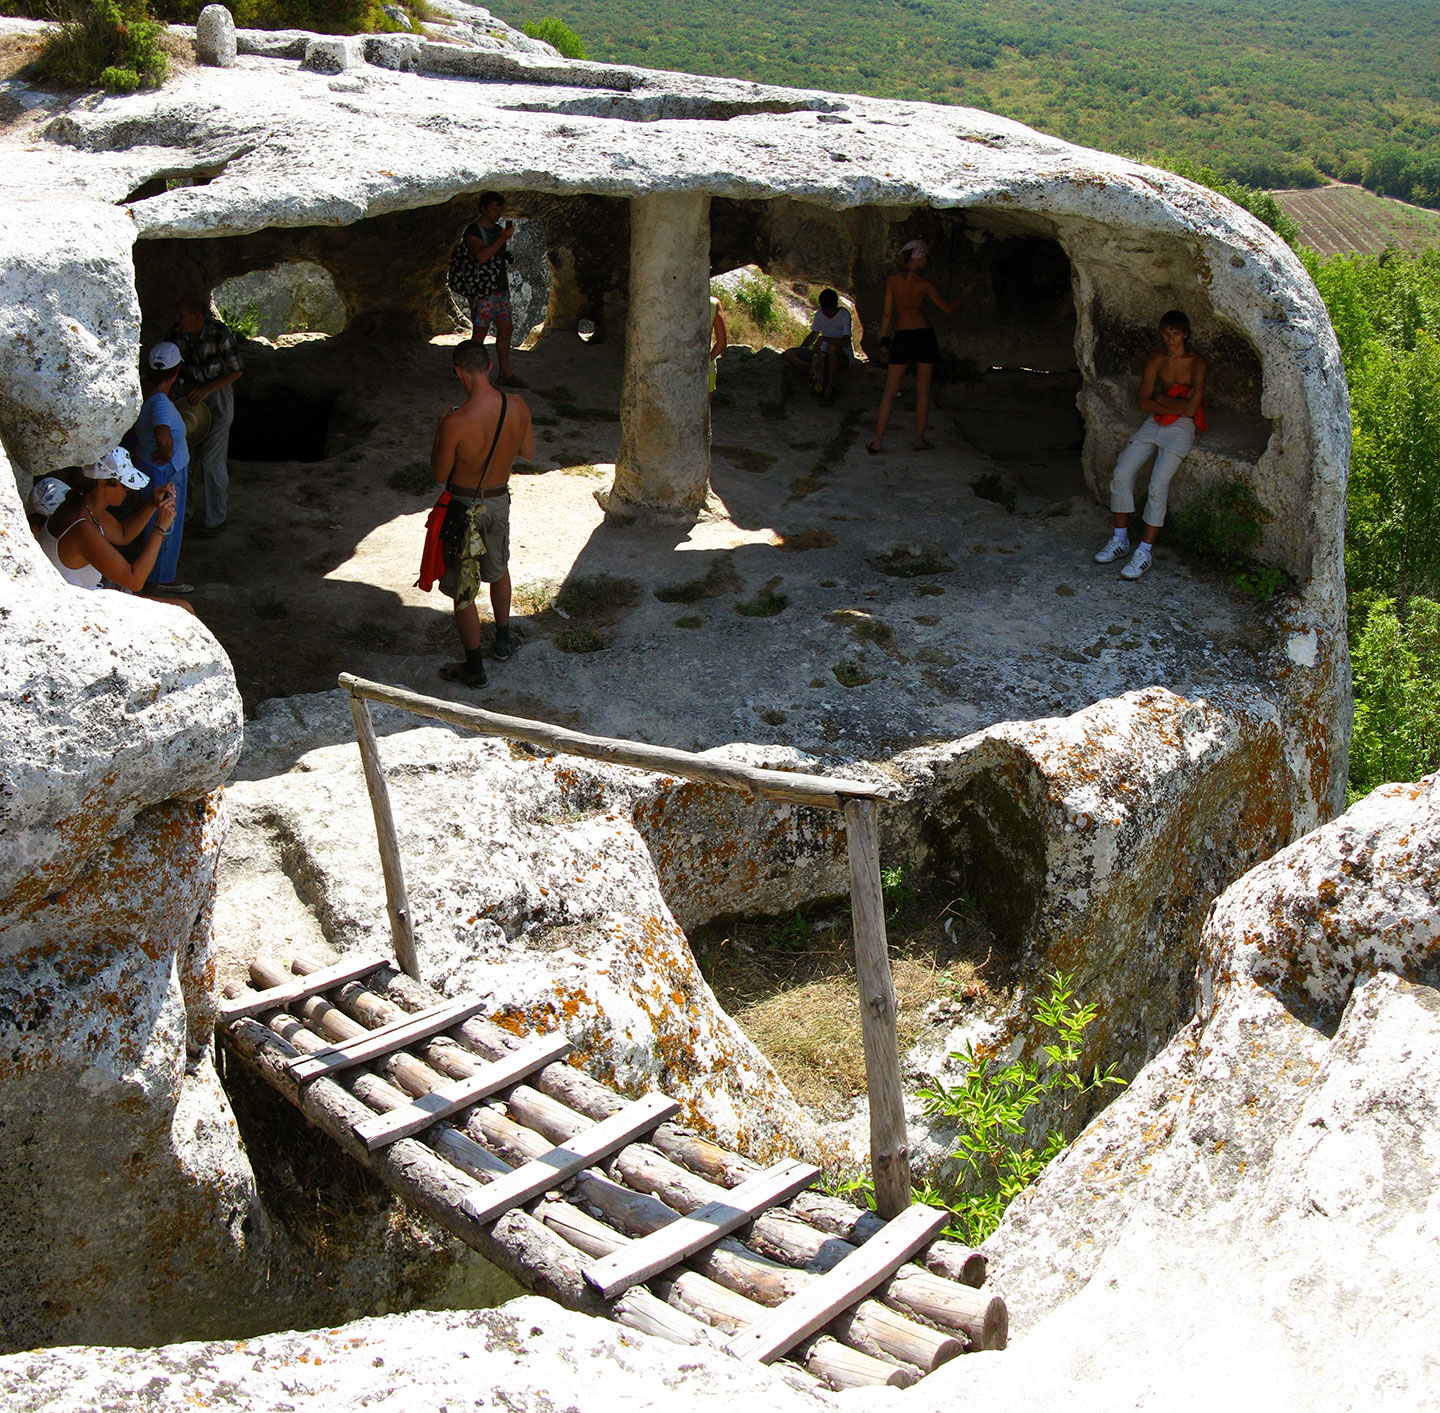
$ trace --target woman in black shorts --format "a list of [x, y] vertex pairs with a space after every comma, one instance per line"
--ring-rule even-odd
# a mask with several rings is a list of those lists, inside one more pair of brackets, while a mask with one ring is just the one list
[[[880, 329], [882, 348], [889, 347], [889, 368], [885, 390], [879, 407], [875, 435], [867, 450], [872, 454], [878, 453], [899, 387], [909, 366], [915, 365], [917, 382], [915, 450], [934, 449], [926, 439], [930, 384], [938, 354], [937, 339], [922, 310], [927, 297], [947, 313], [954, 313], [973, 288], [973, 282], [952, 302], [943, 298], [933, 284], [920, 275], [928, 261], [928, 245], [918, 238], [903, 246], [900, 253], [901, 273], [892, 274], [887, 281], [883, 314]], [[896, 330], [893, 342], [886, 336], [893, 319]]]

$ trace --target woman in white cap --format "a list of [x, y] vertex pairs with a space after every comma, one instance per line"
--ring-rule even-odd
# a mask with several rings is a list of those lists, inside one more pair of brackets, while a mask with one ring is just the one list
[[[937, 339], [922, 309], [927, 298], [948, 314], [958, 308], [974, 287], [972, 281], [954, 301], [947, 301], [930, 281], [920, 275], [928, 262], [928, 245], [918, 238], [903, 245], [899, 255], [901, 270], [887, 279], [880, 333], [880, 348], [889, 348], [889, 365], [886, 385], [879, 408], [874, 439], [866, 449], [872, 454], [879, 453], [892, 408], [907, 369], [913, 365], [916, 370], [917, 393], [914, 447], [918, 450], [934, 449], [926, 437], [931, 379], [939, 354]], [[893, 342], [887, 335], [893, 319], [896, 331]]]
[[61, 505], [70, 493], [70, 488], [64, 480], [54, 476], [46, 476], [35, 482], [26, 501], [27, 516], [33, 535], [39, 540], [44, 527], [50, 517]]
[[168, 340], [154, 345], [145, 358], [140, 377], [145, 400], [135, 428], [137, 468], [149, 478], [152, 489], [174, 486], [177, 518], [148, 577], [148, 587], [157, 593], [188, 593], [189, 586], [175, 583], [185, 514], [189, 458], [185, 424], [170, 394], [179, 375], [182, 360], [178, 346]]
[[[83, 470], [86, 488], [81, 496], [70, 496], [51, 516], [38, 536], [44, 552], [67, 582], [85, 589], [100, 589], [106, 582], [138, 594], [143, 590], [164, 544], [166, 534], [176, 522], [176, 500], [173, 485], [153, 489], [141, 509], [121, 522], [113, 515], [129, 491], [146, 488], [147, 477], [136, 469], [124, 448], [117, 448]], [[144, 546], [133, 564], [117, 548], [132, 541], [150, 525]], [[158, 600], [194, 610], [183, 599], [155, 596]]]

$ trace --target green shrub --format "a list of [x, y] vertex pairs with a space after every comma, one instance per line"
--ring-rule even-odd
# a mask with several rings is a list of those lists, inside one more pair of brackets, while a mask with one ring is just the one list
[[1044, 1061], [999, 1063], [977, 1056], [972, 1044], [949, 1057], [965, 1067], [961, 1083], [950, 1087], [936, 1077], [918, 1091], [928, 1113], [956, 1120], [961, 1127], [951, 1157], [958, 1179], [954, 1191], [928, 1190], [929, 1198], [939, 1197], [956, 1215], [951, 1229], [957, 1238], [974, 1247], [994, 1232], [1006, 1208], [1066, 1146], [1065, 1130], [1081, 1101], [1107, 1086], [1124, 1084], [1111, 1067], [1102, 1073], [1097, 1066], [1085, 1077], [1079, 1066], [1084, 1032], [1096, 1017], [1096, 1006], [1076, 1002], [1071, 979], [1057, 970], [1048, 977], [1048, 993], [1036, 1000], [1032, 1021], [1052, 1037], [1041, 1047]]
[[260, 326], [260, 318], [257, 306], [253, 302], [246, 305], [244, 309], [237, 313], [222, 307], [219, 312], [220, 321], [230, 328], [239, 339], [246, 340], [258, 337]]
[[1175, 510], [1170, 521], [1174, 542], [1185, 550], [1224, 566], [1234, 584], [1254, 597], [1267, 599], [1284, 587], [1286, 576], [1279, 566], [1258, 561], [1253, 557], [1263, 537], [1263, 526], [1273, 518], [1249, 484], [1237, 477], [1203, 487], [1190, 501]]
[[588, 57], [582, 39], [571, 27], [558, 18], [548, 17], [538, 21], [526, 24], [523, 31], [528, 37], [548, 43], [566, 58], [583, 60]]
[[1361, 632], [1351, 643], [1356, 703], [1350, 762], [1350, 781], [1353, 788], [1364, 793], [1385, 782], [1414, 780], [1440, 767], [1440, 602], [1417, 596], [1410, 599], [1402, 618], [1393, 600], [1384, 597], [1371, 604]]
[[760, 331], [766, 335], [779, 327], [782, 312], [776, 294], [774, 282], [769, 276], [745, 274], [736, 284], [733, 295], [734, 301], [745, 312]]
[[92, 4], [76, 0], [65, 0], [58, 13], [62, 22], [30, 68], [36, 82], [64, 87], [101, 88], [115, 92], [132, 92], [142, 86], [159, 87], [168, 73], [168, 61], [160, 46], [164, 27], [150, 19], [144, 0], [92, 0]]

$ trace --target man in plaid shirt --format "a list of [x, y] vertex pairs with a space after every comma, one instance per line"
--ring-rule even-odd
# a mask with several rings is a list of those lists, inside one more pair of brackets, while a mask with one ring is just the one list
[[179, 347], [182, 363], [176, 390], [176, 400], [187, 399], [193, 405], [205, 402], [211, 413], [210, 428], [197, 447], [191, 447], [190, 505], [200, 526], [194, 533], [200, 538], [212, 538], [222, 532], [226, 525], [228, 488], [228, 440], [234, 416], [233, 384], [244, 372], [236, 337], [226, 325], [211, 315], [208, 298], [194, 292], [183, 295], [176, 305], [176, 320], [168, 338]]

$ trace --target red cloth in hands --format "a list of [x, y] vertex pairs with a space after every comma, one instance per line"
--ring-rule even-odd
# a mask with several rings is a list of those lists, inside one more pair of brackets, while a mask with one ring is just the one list
[[[1177, 383], [1167, 389], [1165, 396], [1180, 399], [1187, 398], [1191, 392], [1191, 386]], [[1195, 409], [1194, 420], [1197, 433], [1205, 433], [1207, 428], [1204, 412], [1203, 402]], [[1155, 414], [1157, 422], [1161, 425], [1172, 425], [1182, 414], [1172, 413]]]

